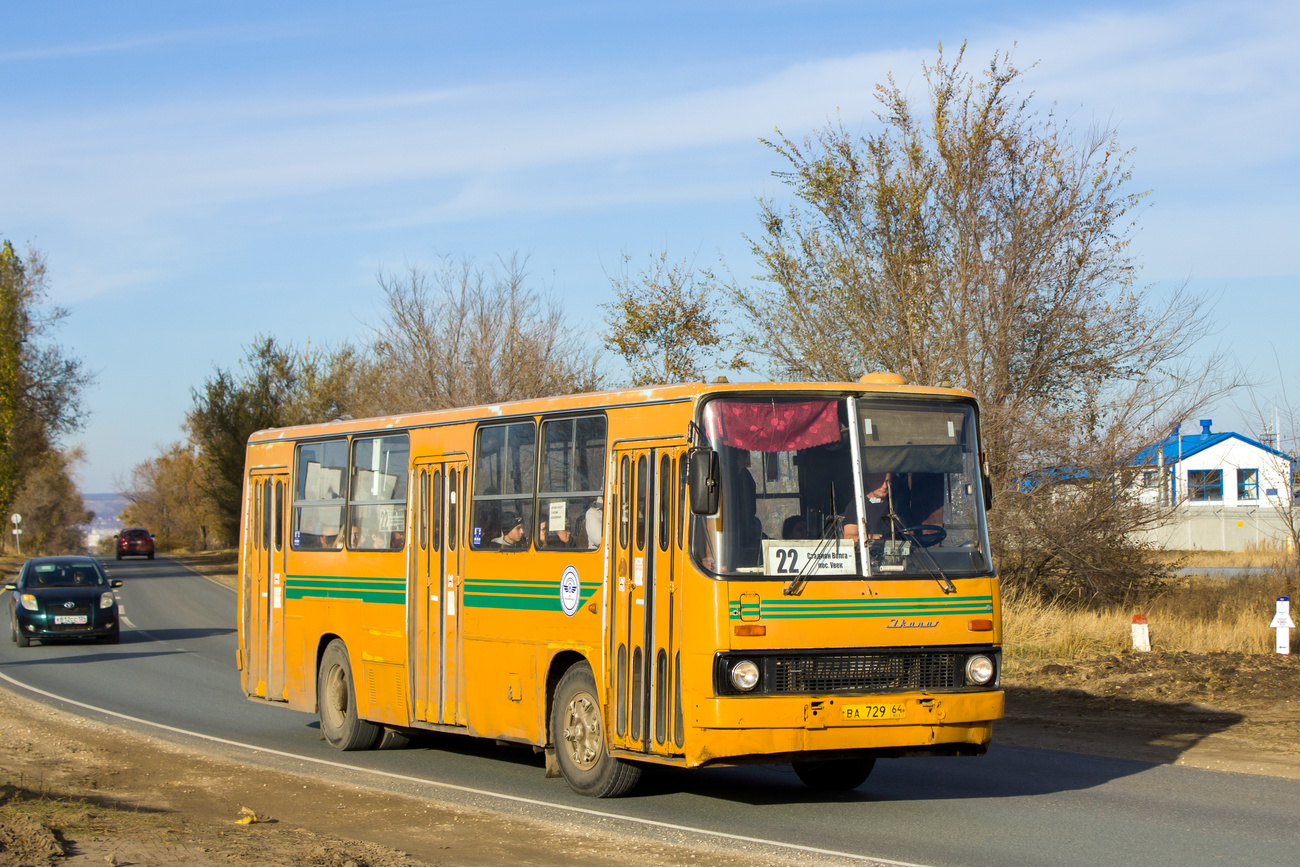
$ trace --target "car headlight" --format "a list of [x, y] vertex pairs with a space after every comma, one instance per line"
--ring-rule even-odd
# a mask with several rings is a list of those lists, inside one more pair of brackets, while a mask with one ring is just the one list
[[733, 685], [740, 691], [750, 691], [756, 686], [759, 680], [759, 667], [751, 660], [741, 660], [732, 666], [730, 672], [730, 678]]
[[22, 594], [20, 598], [22, 607], [31, 611], [38, 611], [38, 606], [36, 598], [33, 594]]
[[979, 686], [987, 685], [993, 678], [995, 671], [994, 663], [989, 657], [982, 655], [977, 655], [969, 658], [965, 666], [966, 677], [969, 683]]
[[101, 594], [99, 605], [100, 609], [110, 608], [113, 606], [115, 599], [113, 592], [105, 592]]

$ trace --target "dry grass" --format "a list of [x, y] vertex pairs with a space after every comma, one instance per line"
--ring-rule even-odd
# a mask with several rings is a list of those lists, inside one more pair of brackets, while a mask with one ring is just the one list
[[1275, 545], [1268, 546], [1251, 546], [1242, 551], [1194, 550], [1167, 550], [1159, 552], [1156, 556], [1158, 562], [1177, 568], [1194, 567], [1242, 568], [1255, 567], [1282, 568], [1293, 559], [1284, 549]]
[[1226, 651], [1256, 654], [1275, 652], [1275, 630], [1269, 628], [1277, 596], [1288, 595], [1288, 575], [1281, 570], [1257, 577], [1188, 579], [1140, 605], [1083, 610], [1027, 598], [1007, 598], [1003, 603], [1004, 649], [1008, 670], [1023, 670], [1050, 661], [1068, 661], [1104, 653], [1115, 653], [1131, 648], [1131, 623], [1134, 614], [1145, 614], [1148, 618], [1153, 651], [1204, 653]]

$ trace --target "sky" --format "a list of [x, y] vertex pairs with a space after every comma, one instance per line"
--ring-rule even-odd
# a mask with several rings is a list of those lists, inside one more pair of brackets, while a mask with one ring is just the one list
[[593, 334], [625, 254], [635, 267], [661, 252], [748, 278], [756, 272], [743, 236], [756, 230], [757, 198], [785, 199], [778, 158], [759, 141], [777, 130], [797, 139], [835, 121], [864, 136], [876, 131], [874, 85], [889, 76], [922, 98], [921, 65], [965, 42], [972, 71], [1008, 50], [1041, 110], [1053, 105], [1079, 129], [1109, 124], [1132, 155], [1134, 189], [1149, 190], [1131, 250], [1155, 299], [1180, 284], [1211, 304], [1217, 347], [1249, 374], [1255, 388], [1206, 411], [1218, 430], [1257, 428], [1254, 408], [1300, 398], [1293, 310], [1300, 293], [1300, 74], [1295, 59], [1300, 6], [1292, 2], [907, 2], [815, 0], [471, 3], [56, 2], [7, 7], [0, 42], [0, 236], [43, 252], [50, 269], [50, 300], [71, 313], [56, 336], [97, 378], [85, 396], [88, 421], [67, 443], [85, 450], [78, 480], [86, 493], [117, 491], [134, 466], [177, 439], [193, 393], [217, 367], [233, 368], [258, 334], [313, 346], [363, 340], [382, 315], [377, 274], [434, 265], [444, 255], [486, 266], [518, 253], [535, 285], [558, 299], [572, 323]]

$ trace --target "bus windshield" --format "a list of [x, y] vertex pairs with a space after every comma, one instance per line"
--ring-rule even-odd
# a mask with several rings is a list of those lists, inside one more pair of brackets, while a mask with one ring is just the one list
[[973, 406], [967, 403], [875, 398], [746, 396], [711, 400], [703, 409], [703, 428], [711, 446], [719, 455], [721, 492], [719, 514], [695, 521], [692, 554], [705, 569], [723, 575], [765, 576], [779, 579], [854, 577], [949, 577], [987, 574], [990, 570]]

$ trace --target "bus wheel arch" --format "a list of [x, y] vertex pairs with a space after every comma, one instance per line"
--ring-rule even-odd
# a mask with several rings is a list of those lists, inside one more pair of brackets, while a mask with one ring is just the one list
[[575, 792], [592, 797], [619, 797], [630, 793], [639, 781], [642, 771], [640, 765], [610, 756], [599, 696], [592, 669], [585, 659], [567, 667], [556, 685], [549, 715], [549, 734], [560, 773]]
[[373, 748], [384, 734], [383, 727], [360, 718], [357, 711], [355, 686], [346, 645], [341, 639], [335, 638], [327, 643], [320, 657], [317, 675], [317, 705], [322, 737], [334, 748], [341, 751], [364, 750]]

